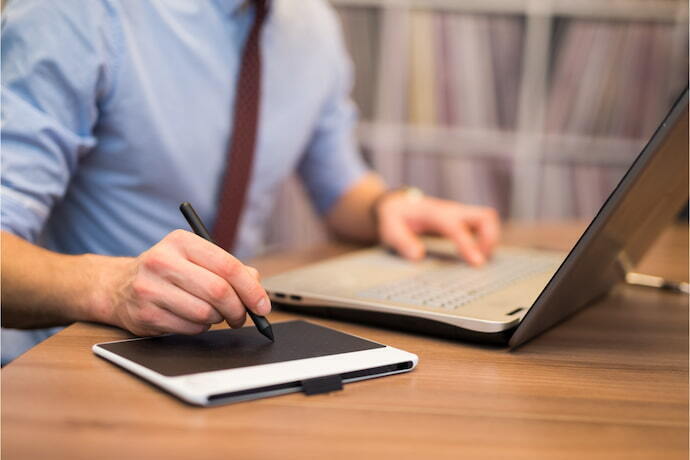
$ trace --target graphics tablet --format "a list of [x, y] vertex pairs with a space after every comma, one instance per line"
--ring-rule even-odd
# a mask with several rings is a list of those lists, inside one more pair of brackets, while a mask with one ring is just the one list
[[409, 371], [416, 366], [418, 359], [416, 355], [384, 345], [304, 321], [290, 321], [272, 325], [276, 342], [270, 342], [252, 327], [216, 330], [193, 336], [169, 335], [96, 344], [92, 347], [95, 354], [116, 364], [191, 404], [206, 406], [247, 400], [301, 391], [311, 395], [341, 389], [342, 384]]

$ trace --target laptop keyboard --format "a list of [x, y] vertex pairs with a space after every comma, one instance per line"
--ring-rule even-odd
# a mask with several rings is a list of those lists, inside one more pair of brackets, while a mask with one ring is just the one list
[[409, 305], [453, 310], [523, 279], [539, 273], [556, 270], [563, 259], [550, 255], [532, 254], [528, 256], [521, 254], [500, 253], [494, 255], [491, 262], [480, 268], [474, 268], [462, 263], [445, 266], [398, 280], [359, 292], [357, 296], [369, 299]]

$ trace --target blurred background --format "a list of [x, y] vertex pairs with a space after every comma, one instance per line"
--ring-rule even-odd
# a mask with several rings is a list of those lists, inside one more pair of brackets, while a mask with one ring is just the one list
[[[361, 113], [356, 133], [365, 159], [393, 186], [414, 185], [433, 195], [497, 208], [504, 219], [531, 220], [590, 220], [652, 134], [688, 80], [688, 1], [681, 0], [330, 0], [339, 13], [355, 72], [353, 97]], [[268, 244], [271, 250], [293, 248], [321, 242], [328, 237], [316, 218], [297, 179], [287, 182], [272, 221]]]

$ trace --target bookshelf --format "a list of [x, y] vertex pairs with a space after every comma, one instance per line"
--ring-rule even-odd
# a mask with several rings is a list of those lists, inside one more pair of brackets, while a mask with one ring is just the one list
[[454, 11], [452, 12], [471, 13], [529, 14], [604, 19], [677, 21], [683, 13], [687, 14], [687, 5], [675, 0], [579, 0], [575, 2], [568, 0], [329, 0], [336, 8], [363, 7], [390, 8]]
[[[496, 206], [506, 218], [529, 220], [591, 217], [646, 141], [677, 92], [688, 83], [688, 5], [686, 1], [666, 0], [393, 0], [330, 0], [341, 16], [346, 39], [355, 67], [354, 99], [360, 107], [361, 117], [356, 134], [371, 164], [392, 185], [409, 184], [420, 186], [429, 193], [466, 202]], [[294, 226], [297, 221], [303, 227], [282, 241], [297, 245], [325, 238], [299, 192], [299, 186], [293, 183], [283, 201], [293, 201], [287, 218], [279, 228]]]

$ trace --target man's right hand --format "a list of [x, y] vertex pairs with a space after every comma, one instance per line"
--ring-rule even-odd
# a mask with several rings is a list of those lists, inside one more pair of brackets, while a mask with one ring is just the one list
[[156, 335], [164, 333], [194, 334], [206, 331], [213, 324], [225, 321], [233, 328], [241, 327], [246, 319], [246, 307], [259, 315], [266, 315], [271, 309], [269, 298], [260, 284], [258, 271], [244, 264], [221, 248], [190, 232], [176, 229], [151, 248], [135, 258], [111, 258], [101, 271], [97, 320], [122, 327], [137, 335]]

